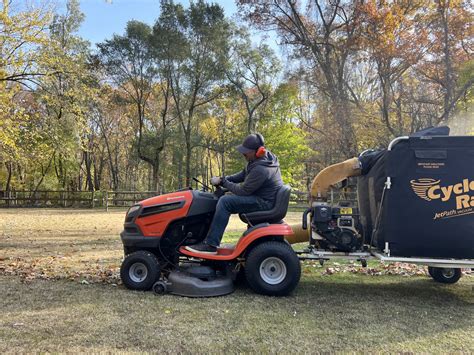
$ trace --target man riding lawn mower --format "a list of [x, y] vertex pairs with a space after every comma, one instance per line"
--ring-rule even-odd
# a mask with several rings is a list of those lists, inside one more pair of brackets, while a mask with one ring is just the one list
[[186, 247], [187, 250], [194, 252], [210, 253], [217, 254], [217, 248], [219, 245], [231, 214], [236, 213], [242, 214], [259, 211], [265, 211], [269, 210], [273, 207], [278, 190], [283, 186], [277, 157], [273, 154], [265, 149], [263, 136], [259, 134], [250, 134], [237, 149], [245, 158], [248, 163], [245, 169], [238, 173], [227, 177], [212, 177], [211, 184], [215, 186], [221, 186], [232, 193], [232, 195], [226, 195], [221, 197], [217, 203], [216, 210], [209, 232], [204, 242], [193, 246]]
[[[286, 295], [296, 287], [300, 276], [300, 265], [298, 257], [283, 237], [294, 233], [282, 219], [286, 216], [290, 195], [290, 188], [282, 183], [278, 158], [264, 147], [264, 138], [259, 134], [250, 134], [237, 149], [248, 162], [244, 170], [231, 176], [212, 178], [211, 183], [217, 188], [214, 193], [209, 193], [206, 185], [202, 192], [188, 189], [142, 201], [140, 205], [132, 207], [128, 212], [124, 231], [121, 235], [124, 243], [126, 257], [121, 267], [121, 277], [126, 286], [133, 289], [149, 289], [154, 285], [155, 292], [168, 292], [188, 296], [214, 296], [233, 292], [233, 281], [239, 272], [243, 273], [245, 260], [245, 275], [251, 287], [257, 292], [276, 295]], [[234, 248], [218, 248], [231, 213], [239, 213], [241, 219], [248, 224], [248, 228]], [[155, 283], [160, 274], [165, 277]], [[156, 235], [155, 239], [146, 235]], [[233, 195], [226, 195], [229, 190]]]
[[[272, 153], [265, 151], [263, 137], [251, 134], [238, 148], [248, 162], [246, 169], [240, 173], [222, 178], [212, 178], [212, 184], [217, 186], [213, 194], [205, 184], [202, 190], [186, 189], [141, 201], [128, 210], [122, 235], [125, 257], [121, 269], [121, 278], [126, 287], [137, 290], [152, 290], [158, 294], [166, 293], [194, 297], [208, 297], [228, 294], [234, 290], [234, 279], [243, 275], [251, 288], [258, 293], [276, 296], [288, 295], [297, 285], [301, 275], [300, 260], [318, 260], [321, 264], [333, 258], [357, 259], [364, 267], [373, 258], [389, 262], [406, 262], [427, 265], [430, 274], [436, 282], [455, 283], [461, 276], [461, 268], [474, 268], [473, 218], [474, 196], [474, 137], [449, 137], [438, 130], [395, 139], [387, 150], [364, 153], [360, 156], [326, 168], [317, 175], [311, 186], [310, 206], [303, 214], [302, 224], [290, 226], [283, 221], [289, 204], [290, 188], [282, 184], [277, 159]], [[331, 187], [351, 176], [358, 176], [358, 207], [346, 202], [335, 204], [329, 199]], [[248, 225], [235, 247], [219, 246], [222, 235], [231, 213], [238, 213], [241, 220]], [[309, 242], [307, 249], [297, 252], [292, 249], [290, 243]], [[456, 191], [449, 196], [442, 196], [441, 191]], [[234, 195], [224, 195], [228, 190]], [[441, 211], [448, 210], [449, 215]]]

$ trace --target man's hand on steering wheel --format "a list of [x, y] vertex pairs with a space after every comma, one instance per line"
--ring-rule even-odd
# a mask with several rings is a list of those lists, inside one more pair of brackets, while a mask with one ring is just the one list
[[221, 186], [222, 182], [223, 182], [223, 178], [221, 177], [212, 177], [210, 180], [211, 184], [214, 186]]
[[224, 181], [224, 177], [213, 177], [210, 179], [211, 185], [213, 185], [215, 188], [214, 195], [218, 197], [216, 198], [219, 198], [225, 195], [225, 194], [228, 190], [224, 188], [223, 187], [222, 185]]

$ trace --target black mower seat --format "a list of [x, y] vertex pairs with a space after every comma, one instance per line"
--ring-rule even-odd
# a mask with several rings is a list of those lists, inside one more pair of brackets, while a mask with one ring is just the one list
[[239, 214], [240, 219], [244, 222], [252, 226], [263, 223], [268, 223], [272, 224], [276, 223], [280, 223], [286, 215], [288, 208], [291, 190], [290, 186], [284, 184], [278, 191], [276, 197], [275, 203], [272, 209], [263, 211], [259, 211], [243, 214]]

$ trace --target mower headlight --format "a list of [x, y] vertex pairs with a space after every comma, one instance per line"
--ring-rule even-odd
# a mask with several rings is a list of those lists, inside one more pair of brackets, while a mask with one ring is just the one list
[[139, 210], [142, 207], [139, 205], [135, 205], [133, 206], [128, 210], [127, 215], [129, 215]]

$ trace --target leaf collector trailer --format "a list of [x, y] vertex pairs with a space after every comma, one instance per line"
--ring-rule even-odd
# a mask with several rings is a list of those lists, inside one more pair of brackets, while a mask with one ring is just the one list
[[[335, 258], [357, 259], [364, 267], [371, 258], [387, 262], [400, 262], [427, 265], [429, 274], [436, 282], [455, 283], [462, 276], [461, 268], [474, 268], [474, 137], [462, 137], [448, 136], [449, 128], [442, 127], [419, 132], [409, 137], [400, 137], [392, 141], [386, 150], [364, 152], [360, 156], [326, 168], [315, 177], [311, 186], [310, 207], [303, 213], [302, 224], [289, 225], [283, 221], [287, 212], [290, 195], [290, 186], [283, 186], [278, 193], [273, 210], [255, 212], [239, 216], [248, 225], [236, 245], [218, 248], [217, 254], [194, 253], [184, 248], [206, 238], [219, 196], [225, 191], [218, 189], [214, 192], [187, 189], [141, 201], [128, 210], [121, 235], [125, 257], [121, 267], [121, 278], [126, 287], [137, 290], [152, 290], [157, 294], [168, 293], [191, 297], [206, 297], [223, 295], [233, 292], [235, 282], [245, 278], [251, 289], [257, 293], [274, 296], [286, 296], [298, 286], [301, 273], [300, 261], [311, 259], [323, 262]], [[328, 198], [331, 187], [349, 177], [357, 177], [358, 207], [342, 202], [334, 205]], [[308, 242], [304, 251], [295, 251], [290, 244]]]

